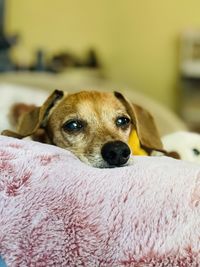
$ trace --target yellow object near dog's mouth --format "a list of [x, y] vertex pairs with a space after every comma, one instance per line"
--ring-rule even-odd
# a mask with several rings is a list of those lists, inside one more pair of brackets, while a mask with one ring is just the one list
[[147, 156], [148, 155], [146, 151], [145, 150], [141, 148], [140, 144], [139, 139], [135, 130], [133, 130], [130, 135], [128, 144], [129, 144], [130, 147], [132, 152], [132, 155], [134, 155]]

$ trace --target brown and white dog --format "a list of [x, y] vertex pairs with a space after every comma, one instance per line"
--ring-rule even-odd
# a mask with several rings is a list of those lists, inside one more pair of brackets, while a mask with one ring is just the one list
[[131, 153], [131, 150], [128, 144], [130, 134], [133, 129], [136, 130], [141, 146], [148, 152], [154, 150], [163, 151], [163, 147], [152, 116], [143, 108], [137, 105], [131, 103], [120, 93], [116, 92], [112, 93], [92, 91], [84, 91], [73, 94], [68, 94], [56, 89], [49, 97], [41, 107], [28, 107], [25, 113], [20, 117], [17, 132], [13, 132], [8, 130], [3, 131], [1, 134], [18, 138], [22, 138], [30, 136], [35, 140], [55, 145], [68, 150], [75, 154], [79, 159], [88, 164], [100, 168], [122, 166], [127, 164]]

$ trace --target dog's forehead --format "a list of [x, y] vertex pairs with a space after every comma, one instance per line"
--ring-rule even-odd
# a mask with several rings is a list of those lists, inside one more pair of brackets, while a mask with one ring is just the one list
[[64, 101], [63, 104], [69, 107], [73, 112], [75, 111], [82, 114], [87, 112], [88, 113], [96, 111], [97, 112], [104, 111], [111, 111], [111, 110], [115, 111], [119, 110], [120, 111], [125, 111], [125, 108], [123, 104], [117, 99], [113, 93], [106, 92], [102, 92], [90, 91], [91, 92], [85, 91], [83, 91], [78, 93], [70, 95], [67, 96]]

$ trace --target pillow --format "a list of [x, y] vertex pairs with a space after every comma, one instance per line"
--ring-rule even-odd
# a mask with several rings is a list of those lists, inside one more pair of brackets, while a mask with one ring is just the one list
[[200, 248], [199, 244], [200, 232], [200, 166], [166, 157], [133, 157], [131, 165], [126, 167], [107, 169], [99, 169], [91, 167], [81, 162], [68, 151], [54, 146], [1, 136], [0, 141], [0, 254], [8, 266], [132, 266], [197, 266], [200, 261]]

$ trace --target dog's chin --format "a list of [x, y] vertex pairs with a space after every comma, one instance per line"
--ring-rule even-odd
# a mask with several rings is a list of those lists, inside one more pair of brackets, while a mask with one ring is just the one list
[[90, 166], [94, 167], [95, 168], [116, 168], [128, 166], [130, 163], [130, 159], [124, 164], [119, 166], [111, 165], [106, 162], [103, 158], [96, 155], [97, 156], [91, 157], [93, 156], [88, 157], [84, 156], [79, 156], [79, 159], [83, 162]]

